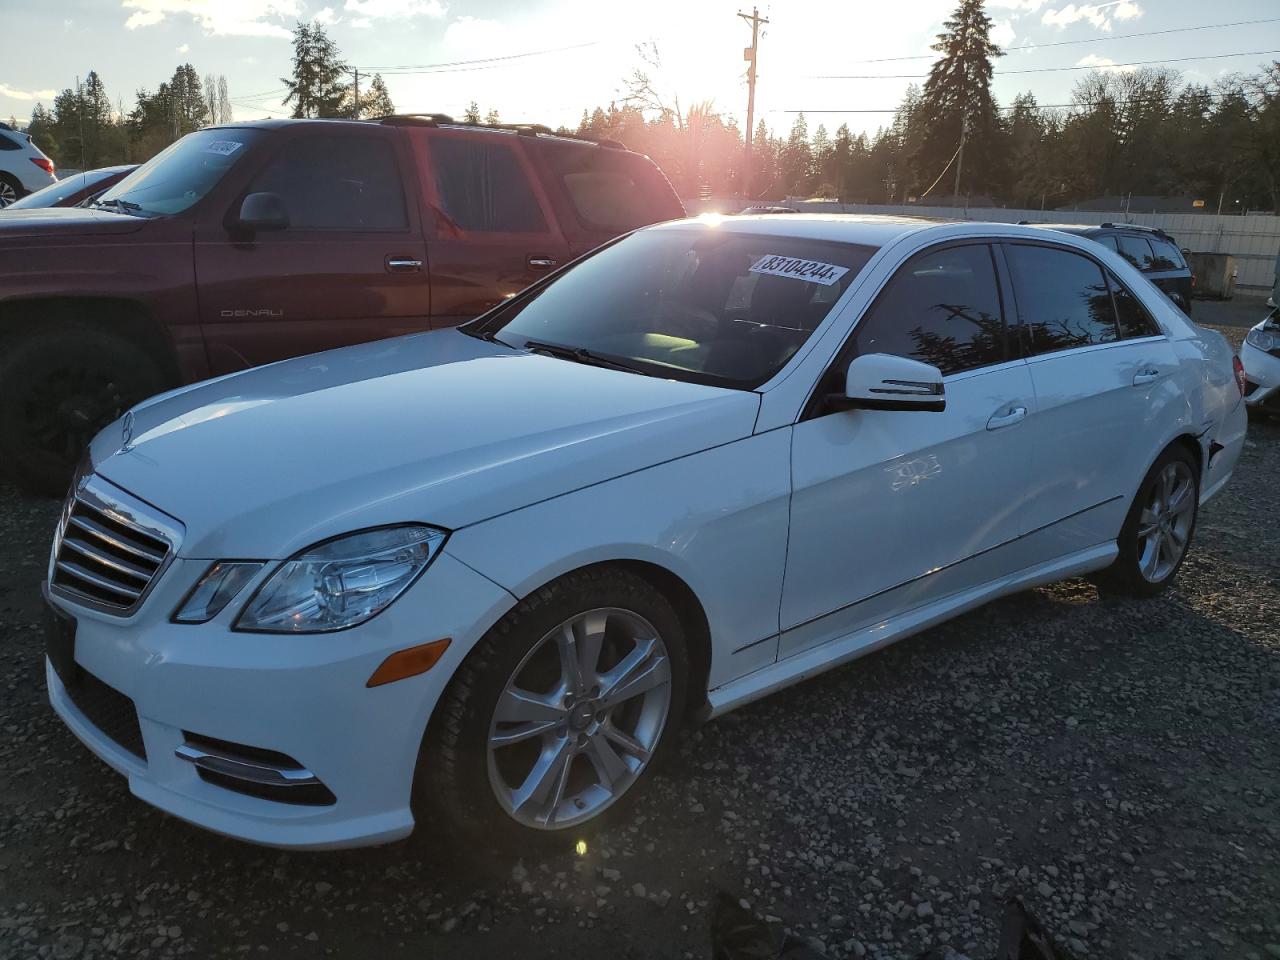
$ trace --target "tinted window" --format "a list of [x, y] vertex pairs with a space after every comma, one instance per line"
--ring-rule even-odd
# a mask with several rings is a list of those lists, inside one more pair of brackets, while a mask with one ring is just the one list
[[483, 327], [508, 346], [523, 347], [529, 339], [566, 348], [582, 348], [652, 375], [750, 389], [772, 377], [813, 333], [873, 254], [874, 247], [752, 234], [704, 227], [640, 231], [606, 247], [558, 277], [530, 299], [513, 304]]
[[547, 143], [543, 148], [543, 156], [563, 187], [571, 208], [581, 224], [588, 228], [618, 233], [659, 220], [682, 216], [683, 212], [676, 207], [672, 192], [656, 169], [646, 160], [616, 149]]
[[1139, 299], [1118, 281], [1114, 276], [1108, 274], [1122, 338], [1146, 337], [1159, 334], [1160, 330]]
[[966, 245], [917, 255], [896, 273], [854, 332], [854, 354], [885, 353], [921, 360], [948, 374], [1007, 360], [1005, 328], [990, 249], [985, 245]]
[[11, 137], [4, 133], [0, 133], [0, 151], [15, 151], [21, 149], [21, 145], [16, 139]]
[[1114, 235], [1104, 235], [1092, 238], [1097, 242], [1107, 247], [1113, 251], [1118, 252], [1118, 245]]
[[546, 223], [526, 175], [514, 150], [506, 144], [454, 137], [438, 137], [430, 140], [437, 187], [445, 213], [464, 230], [500, 232], [541, 232], [546, 230]]
[[1117, 331], [1111, 297], [1101, 269], [1094, 261], [1075, 253], [1053, 248], [1025, 245], [1010, 245], [1007, 249], [1020, 319], [1029, 336], [1031, 352], [1042, 353], [1117, 340]]
[[1154, 237], [1149, 240], [1153, 253], [1152, 270], [1168, 271], [1185, 269], [1181, 254], [1176, 245], [1169, 241]]
[[392, 145], [380, 137], [307, 136], [293, 139], [255, 178], [249, 192], [272, 192], [280, 195], [290, 219], [290, 229], [325, 229], [370, 230], [406, 228], [407, 218], [400, 176]]
[[1128, 235], [1119, 235], [1117, 239], [1119, 253], [1141, 270], [1146, 271], [1151, 269], [1153, 259], [1150, 245], [1145, 238]]

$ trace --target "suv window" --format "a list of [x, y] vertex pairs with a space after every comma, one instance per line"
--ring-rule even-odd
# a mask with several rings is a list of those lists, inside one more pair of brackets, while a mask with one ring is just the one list
[[[659, 192], [658, 175], [648, 162], [621, 151], [607, 148], [547, 144], [542, 152], [554, 175], [563, 186], [571, 207], [582, 226], [615, 234], [654, 222], [655, 193]], [[659, 194], [664, 202], [669, 192], [663, 184]]]
[[1140, 300], [1131, 292], [1112, 274], [1108, 270], [1107, 277], [1110, 284], [1121, 335], [1125, 339], [1158, 335], [1161, 331]]
[[1145, 238], [1122, 234], [1117, 237], [1119, 253], [1142, 271], [1148, 271], [1152, 269], [1153, 256], [1150, 245]]
[[1117, 339], [1115, 312], [1106, 280], [1100, 267], [1093, 260], [1071, 251], [1041, 246], [1014, 244], [1007, 247], [1019, 317], [1029, 336], [1031, 352], [1038, 354], [1094, 344], [1111, 342]]
[[462, 229], [474, 231], [503, 232], [544, 232], [547, 228], [546, 221], [517, 155], [510, 145], [469, 138], [440, 136], [430, 141], [436, 184], [445, 213]]
[[408, 223], [400, 174], [392, 145], [380, 136], [300, 136], [289, 142], [255, 177], [249, 192], [273, 192], [280, 196], [289, 215], [291, 229], [377, 230], [406, 228]]
[[1008, 360], [1005, 328], [991, 251], [986, 244], [973, 244], [920, 253], [898, 270], [853, 333], [854, 355], [885, 353], [916, 359], [937, 367], [946, 375]]
[[1090, 238], [1116, 252], [1120, 251], [1115, 236], [1109, 234]]
[[1149, 242], [1153, 251], [1153, 260], [1151, 269], [1158, 271], [1169, 271], [1186, 269], [1181, 254], [1175, 244], [1167, 240], [1156, 237], [1152, 237]]
[[14, 138], [0, 132], [0, 151], [14, 151], [22, 149], [22, 144]]

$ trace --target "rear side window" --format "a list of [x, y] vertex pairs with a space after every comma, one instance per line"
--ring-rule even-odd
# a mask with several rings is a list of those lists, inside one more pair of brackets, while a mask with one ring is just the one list
[[1150, 245], [1145, 238], [1122, 234], [1117, 237], [1118, 252], [1142, 271], [1148, 271], [1152, 269], [1153, 256]]
[[1124, 286], [1120, 282], [1116, 277], [1108, 272], [1107, 276], [1111, 287], [1121, 336], [1126, 339], [1158, 335], [1161, 331], [1140, 300]]
[[894, 276], [854, 332], [854, 355], [884, 353], [916, 359], [937, 367], [946, 375], [1005, 361], [1008, 356], [1000, 299], [990, 248], [982, 243], [924, 252], [909, 260]]
[[21, 144], [16, 139], [0, 132], [0, 151], [16, 151], [22, 148]]
[[1073, 252], [1049, 247], [1015, 244], [1007, 247], [1018, 311], [1023, 327], [1029, 336], [1031, 352], [1037, 354], [1115, 341], [1118, 335], [1111, 295], [1101, 268], [1094, 261]]
[[444, 211], [459, 227], [471, 231], [504, 232], [544, 232], [548, 227], [525, 172], [514, 150], [507, 144], [444, 136], [431, 139], [430, 144], [437, 188]]
[[379, 137], [331, 136], [308, 136], [293, 139], [255, 178], [249, 192], [272, 192], [280, 195], [290, 219], [290, 229], [376, 230], [405, 229], [408, 224], [400, 173], [391, 143]]
[[1169, 271], [1186, 269], [1181, 254], [1175, 244], [1167, 240], [1154, 237], [1149, 241], [1153, 252], [1152, 269], [1158, 271]]
[[669, 187], [653, 166], [641, 157], [613, 149], [578, 145], [544, 144], [543, 155], [554, 176], [559, 182], [578, 221], [588, 229], [619, 233], [658, 221], [683, 215], [673, 202]]

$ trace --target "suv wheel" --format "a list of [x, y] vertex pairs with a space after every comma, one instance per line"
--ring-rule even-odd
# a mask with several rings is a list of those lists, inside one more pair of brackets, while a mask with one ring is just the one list
[[571, 836], [575, 840], [621, 810], [669, 750], [684, 710], [687, 667], [683, 628], [670, 603], [645, 580], [622, 570], [582, 570], [540, 589], [504, 617], [468, 656], [437, 706], [415, 777], [415, 806], [440, 808], [449, 820], [479, 840], [514, 849]]
[[5, 207], [14, 202], [23, 195], [23, 191], [20, 185], [14, 180], [6, 174], [0, 174], [0, 209]]
[[165, 387], [164, 377], [155, 361], [139, 347], [110, 333], [83, 326], [62, 326], [7, 342], [0, 351], [0, 458], [16, 483], [30, 493], [62, 496], [81, 453], [100, 429], [120, 417], [128, 408]]

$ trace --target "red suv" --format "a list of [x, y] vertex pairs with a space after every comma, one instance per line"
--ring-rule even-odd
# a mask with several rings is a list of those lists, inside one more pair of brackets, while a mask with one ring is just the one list
[[377, 121], [267, 121], [208, 128], [181, 139], [83, 209], [13, 211], [0, 218], [0, 460], [27, 490], [59, 493], [88, 438], [134, 403], [160, 390], [286, 357], [460, 322], [478, 315], [564, 263], [631, 228], [685, 215], [667, 179], [650, 160], [615, 143], [558, 135], [538, 126], [478, 127], [435, 115], [384, 118]]

